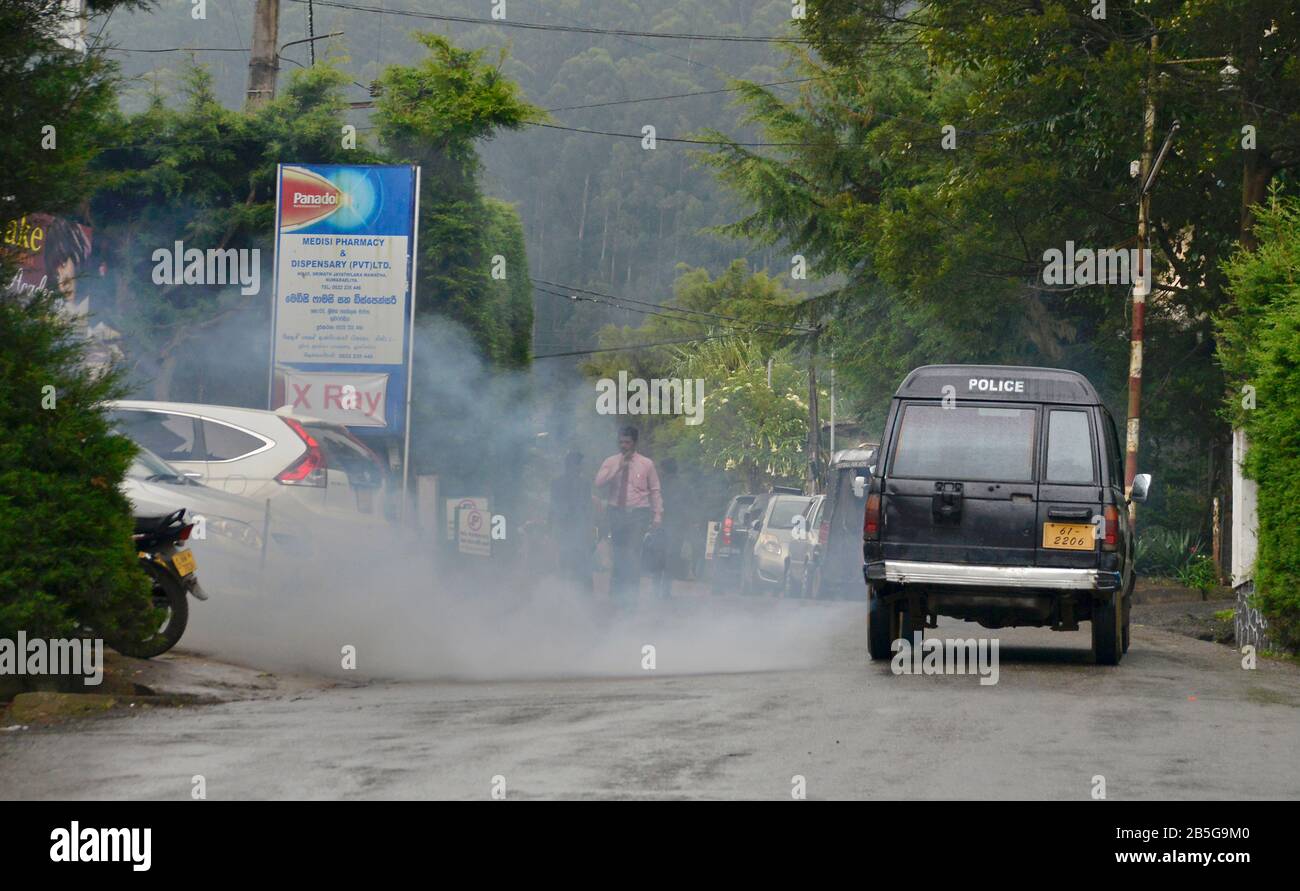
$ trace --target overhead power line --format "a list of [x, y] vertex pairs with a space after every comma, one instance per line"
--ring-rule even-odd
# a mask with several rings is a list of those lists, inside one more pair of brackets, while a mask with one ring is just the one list
[[[796, 43], [805, 44], [810, 41], [799, 37], [705, 34], [645, 31], [639, 30], [555, 25], [542, 23], [430, 13], [343, 2], [339, 0], [312, 0], [316, 5], [347, 10], [468, 24], [507, 27], [530, 30], [551, 31], [630, 37], [750, 43]], [[309, 0], [292, 0], [304, 4]]]
[[633, 351], [670, 345], [708, 341], [727, 338], [734, 335], [728, 334], [675, 339], [616, 347], [569, 351], [560, 353], [538, 354], [534, 355], [532, 359], [541, 359], [589, 355], [601, 353], [623, 351]]
[[[831, 145], [839, 147], [851, 147], [861, 145], [859, 141], [842, 140], [806, 141], [785, 141], [781, 142], [765, 141], [747, 142], [686, 137], [662, 136], [655, 134], [655, 141], [665, 143], [725, 147], [754, 148], [778, 147], [791, 148], [813, 148]], [[1069, 111], [1029, 121], [990, 130], [959, 129], [954, 127], [954, 132], [969, 137], [990, 137], [1022, 131], [1051, 121], [1080, 114], [1083, 108]], [[646, 139], [645, 134], [572, 127], [563, 125], [529, 120], [528, 125], [569, 132], [639, 140]], [[896, 120], [902, 123], [931, 129], [933, 138], [937, 141], [945, 124], [938, 121], [929, 122], [883, 112], [873, 112], [871, 116], [889, 120]]]
[[[730, 87], [717, 89], [696, 91], [684, 93], [650, 97], [632, 98], [580, 105], [564, 106], [545, 109], [546, 112], [568, 111], [647, 102], [668, 100], [741, 91], [745, 87]], [[806, 77], [788, 80], [753, 84], [759, 87], [768, 87], [795, 84], [824, 79], [820, 77]]]
[[[777, 333], [788, 333], [795, 330], [804, 333], [812, 333], [814, 329], [794, 324], [785, 325], [747, 319], [701, 310], [673, 306], [614, 295], [570, 285], [533, 278], [535, 286], [539, 284], [589, 295], [608, 301], [616, 301], [620, 303], [628, 303], [686, 314], [705, 317], [715, 320], [736, 323], [754, 329], [764, 329]], [[582, 299], [566, 293], [561, 295], [573, 299]]]
[[243, 47], [218, 48], [214, 47], [182, 47], [160, 48], [131, 48], [109, 47], [102, 50], [106, 52], [129, 53], [160, 53], [183, 52], [249, 52], [249, 48]]
[[[656, 142], [714, 146], [733, 146], [753, 148], [762, 147], [809, 147], [817, 145], [831, 144], [844, 146], [857, 144], [835, 140], [824, 143], [792, 142], [734, 142], [726, 140], [713, 140], [682, 137], [661, 136], [655, 135]], [[527, 123], [534, 126], [570, 132], [640, 140], [646, 138], [644, 134], [636, 133], [628, 133], [572, 127], [533, 121]]]
[[[710, 323], [700, 319], [688, 316], [673, 315], [604, 301], [594, 297], [557, 291], [536, 284], [532, 285], [536, 291], [577, 303], [588, 303], [604, 307], [646, 316], [655, 316], [679, 322], [685, 322], [700, 325], [709, 325]], [[711, 327], [722, 327], [730, 334], [751, 334], [756, 332], [754, 328], [744, 328], [726, 323], [713, 323]]]

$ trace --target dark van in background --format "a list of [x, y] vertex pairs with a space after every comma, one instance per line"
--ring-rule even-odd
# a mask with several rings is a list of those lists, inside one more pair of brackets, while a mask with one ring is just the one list
[[[866, 443], [857, 448], [840, 450], [833, 454], [827, 478], [825, 502], [821, 511], [816, 552], [813, 557], [812, 574], [810, 589], [813, 597], [863, 599], [861, 556], [863, 514], [867, 495], [865, 485], [877, 460], [878, 446], [873, 443]], [[864, 478], [861, 486], [856, 482], [859, 477]]]
[[[1127, 521], [1122, 452], [1116, 424], [1087, 379], [1076, 372], [1047, 368], [954, 365], [921, 367], [911, 372], [895, 393], [886, 422], [881, 458], [870, 480], [862, 528], [869, 603], [869, 649], [872, 659], [888, 659], [892, 641], [934, 625], [927, 618], [942, 615], [979, 623], [985, 627], [1049, 626], [1056, 630], [1078, 630], [1080, 620], [1091, 622], [1093, 653], [1099, 664], [1117, 664], [1128, 645], [1129, 610], [1133, 585], [1133, 547]], [[1151, 477], [1142, 473], [1133, 483], [1132, 499], [1144, 501]]]
[[712, 551], [709, 555], [709, 576], [712, 593], [719, 594], [732, 587], [738, 587], [743, 566], [749, 527], [745, 520], [746, 515], [754, 503], [756, 497], [753, 493], [734, 496], [728, 504], [719, 523]]

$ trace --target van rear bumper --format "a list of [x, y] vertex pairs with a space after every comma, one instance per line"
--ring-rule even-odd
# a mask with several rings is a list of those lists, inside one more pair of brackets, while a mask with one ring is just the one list
[[910, 561], [886, 560], [864, 564], [864, 576], [868, 582], [883, 582], [925, 585], [939, 585], [990, 588], [1116, 591], [1120, 589], [1121, 579], [1119, 572], [1091, 569], [977, 565]]

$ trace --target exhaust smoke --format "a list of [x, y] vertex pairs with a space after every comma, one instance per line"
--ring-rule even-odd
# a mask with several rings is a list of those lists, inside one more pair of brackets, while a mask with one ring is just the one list
[[[586, 467], [593, 477], [600, 456], [614, 451], [617, 420], [597, 414], [589, 382], [545, 368], [508, 372], [483, 363], [464, 333], [442, 320], [417, 326], [413, 463], [416, 473], [438, 471], [440, 496], [485, 495], [505, 518], [508, 539], [491, 559], [458, 554], [443, 544], [444, 528], [435, 516], [409, 527], [307, 514], [271, 500], [272, 530], [265, 567], [256, 568], [256, 557], [230, 556], [204, 542], [192, 543], [209, 602], [194, 605], [182, 647], [266, 669], [308, 671], [346, 679], [517, 679], [763, 671], [817, 663], [836, 628], [860, 618], [850, 605], [710, 595], [703, 583], [676, 583], [680, 596], [658, 601], [645, 583], [639, 608], [621, 612], [607, 597], [606, 575], [597, 574], [593, 594], [554, 572], [554, 551], [545, 529], [550, 482], [571, 444], [597, 459]], [[577, 416], [564, 443], [546, 428], [567, 412]], [[254, 337], [242, 326], [223, 328], [222, 337]], [[247, 376], [247, 366], [212, 371]], [[299, 546], [286, 547], [276, 538], [292, 535]], [[351, 646], [356, 669], [344, 667]], [[644, 667], [653, 651], [653, 671]]]

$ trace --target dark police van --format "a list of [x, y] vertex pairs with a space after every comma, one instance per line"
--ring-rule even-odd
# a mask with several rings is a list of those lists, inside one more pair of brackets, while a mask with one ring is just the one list
[[[865, 572], [869, 602], [868, 648], [872, 659], [890, 659], [892, 641], [931, 626], [939, 615], [978, 622], [985, 627], [1049, 626], [1056, 630], [1077, 630], [1081, 621], [1090, 621], [1095, 661], [1115, 665], [1128, 647], [1129, 610], [1133, 585], [1133, 545], [1128, 527], [1123, 475], [1124, 457], [1115, 423], [1088, 380], [1078, 373], [1050, 368], [951, 365], [921, 367], [911, 372], [892, 398], [877, 466], [870, 479], [863, 524]], [[1143, 473], [1134, 480], [1132, 500], [1145, 500], [1151, 478]]]

